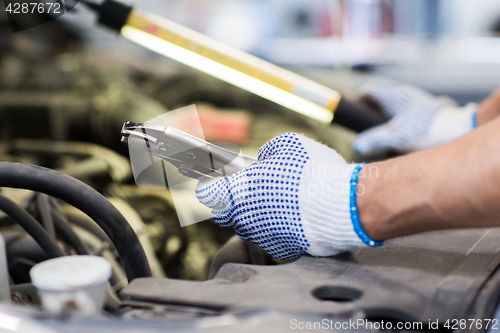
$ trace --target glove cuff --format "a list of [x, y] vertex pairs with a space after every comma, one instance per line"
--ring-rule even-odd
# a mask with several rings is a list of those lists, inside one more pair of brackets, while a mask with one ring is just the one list
[[313, 256], [331, 256], [346, 251], [373, 246], [377, 246], [382, 244], [371, 240], [362, 229], [357, 214], [356, 198], [357, 180], [361, 169], [363, 165], [343, 163], [339, 163], [339, 156], [323, 145], [319, 145], [312, 140], [308, 139], [303, 142], [310, 156], [310, 161], [306, 166], [301, 176], [301, 184], [299, 190], [300, 214], [304, 231], [310, 245], [306, 251]]
[[463, 107], [457, 107], [449, 105], [441, 107], [435, 116], [430, 126], [428, 134], [412, 147], [412, 150], [420, 150], [435, 147], [447, 143], [464, 135], [470, 132], [477, 127], [477, 104], [471, 103]]
[[367, 245], [372, 247], [376, 247], [384, 245], [384, 241], [375, 241], [370, 238], [365, 232], [362, 227], [360, 222], [357, 204], [358, 184], [359, 177], [360, 171], [367, 165], [363, 163], [356, 166], [352, 174], [350, 186], [350, 204], [351, 218], [353, 226], [354, 231], [363, 242]]

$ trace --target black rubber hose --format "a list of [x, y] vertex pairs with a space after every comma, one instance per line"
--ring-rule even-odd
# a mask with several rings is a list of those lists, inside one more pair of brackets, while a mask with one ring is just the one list
[[63, 238], [66, 242], [68, 244], [75, 250], [77, 254], [82, 255], [88, 255], [89, 252], [80, 239], [73, 230], [70, 226], [68, 221], [58, 212], [54, 210], [53, 215], [53, 219], [55, 228]]
[[0, 162], [0, 187], [8, 187], [26, 189], [46, 194], [58, 198], [79, 209], [95, 221], [108, 236], [116, 248], [119, 254], [129, 281], [141, 277], [151, 277], [151, 271], [143, 248], [137, 236], [127, 221], [122, 215], [107, 199], [94, 189], [82, 182], [57, 171], [37, 166], [17, 163]]
[[39, 245], [47, 254], [49, 257], [53, 258], [65, 256], [64, 252], [36, 220], [28, 213], [11, 200], [0, 194], [0, 210], [2, 211], [16, 221]]

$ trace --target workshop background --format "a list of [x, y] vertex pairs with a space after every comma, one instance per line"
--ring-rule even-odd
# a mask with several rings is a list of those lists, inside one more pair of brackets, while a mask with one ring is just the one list
[[[306, 67], [321, 67], [320, 72], [312, 69], [310, 76], [341, 86], [348, 85], [343, 76], [338, 84], [335, 78], [339, 75], [326, 69], [362, 68], [367, 66], [375, 73], [420, 86], [438, 94], [448, 94], [462, 102], [479, 101], [495, 88], [498, 81], [499, 44], [495, 37], [500, 33], [500, 2], [493, 0], [410, 0], [406, 1], [386, 0], [215, 0], [211, 1], [181, 0], [158, 1], [144, 0], [140, 4], [124, 1], [184, 25], [248, 52], [280, 65]], [[93, 16], [86, 10], [75, 17], [68, 16], [61, 18], [85, 33], [87, 45], [96, 52], [121, 56], [137, 56], [145, 62], [143, 49], [125, 41], [118, 41], [113, 33], [107, 33], [92, 24]], [[156, 71], [166, 70], [169, 66], [161, 59], [162, 66], [152, 62]]]
[[[240, 146], [243, 153], [256, 157], [259, 146], [283, 132], [299, 132], [326, 143], [351, 162], [359, 160], [350, 147], [356, 132], [338, 125], [326, 126], [141, 47], [96, 24], [95, 15], [80, 3], [72, 11], [49, 23], [13, 34], [2, 3], [0, 13], [0, 160], [39, 165], [58, 170], [87, 183], [104, 195], [119, 209], [136, 231], [147, 255], [154, 277], [194, 280], [204, 280], [215, 275], [222, 264], [213, 265], [218, 250], [234, 236], [234, 231], [220, 228], [211, 220], [180, 228], [170, 191], [139, 188], [133, 181], [127, 147], [120, 142], [120, 130], [124, 121], [145, 121], [178, 108], [196, 103], [207, 141], [232, 142]], [[433, 93], [450, 96], [462, 104], [481, 101], [500, 85], [500, 2], [494, 0], [142, 0], [124, 2], [164, 17], [317, 81], [355, 99], [358, 87], [373, 80], [393, 80], [418, 86]], [[56, 228], [56, 236], [66, 253], [89, 253], [103, 256], [113, 263], [112, 290], [114, 296], [127, 285], [126, 275], [113, 244], [88, 216], [68, 205], [34, 192], [3, 188], [1, 193], [17, 202], [41, 222], [48, 211], [68, 225], [80, 240], [75, 246], [64, 227]], [[5, 215], [0, 215], [0, 230], [7, 243], [7, 256], [14, 301], [20, 304], [36, 303], [20, 285], [30, 283], [29, 268], [49, 257], [32, 238]], [[143, 307], [129, 303], [136, 317], [147, 316]], [[261, 253], [260, 264], [277, 264], [281, 263]], [[81, 241], [85, 247], [77, 249]]]

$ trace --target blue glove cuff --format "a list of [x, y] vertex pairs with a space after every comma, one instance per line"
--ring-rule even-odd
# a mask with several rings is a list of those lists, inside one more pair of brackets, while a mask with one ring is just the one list
[[475, 129], [477, 128], [477, 111], [473, 113], [472, 118], [472, 128]]
[[352, 176], [350, 184], [350, 204], [351, 218], [353, 226], [355, 232], [362, 241], [367, 245], [371, 247], [377, 247], [383, 245], [385, 241], [374, 241], [366, 234], [362, 228], [361, 223], [359, 217], [357, 205], [357, 188], [359, 177], [360, 170], [367, 165], [363, 163], [358, 165], [354, 170]]

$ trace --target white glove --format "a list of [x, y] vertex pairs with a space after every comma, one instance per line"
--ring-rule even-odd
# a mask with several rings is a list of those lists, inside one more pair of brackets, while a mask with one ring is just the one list
[[211, 208], [214, 219], [220, 226], [235, 228], [237, 233], [242, 239], [252, 241], [274, 257], [281, 259], [290, 259], [306, 253], [316, 256], [330, 256], [344, 251], [383, 244], [372, 240], [362, 231], [357, 212], [356, 197], [357, 179], [359, 171], [364, 165], [349, 164], [331, 148], [298, 134], [288, 133], [279, 136], [265, 144], [259, 152], [259, 162], [229, 177], [209, 182], [200, 182], [197, 189], [197, 196], [200, 202]]
[[453, 100], [443, 97], [435, 97], [424, 91], [410, 86], [404, 86], [392, 84], [369, 88], [367, 96], [379, 102], [383, 111], [391, 120], [387, 123], [365, 131], [358, 136], [353, 144], [354, 151], [360, 154], [368, 154], [388, 150], [394, 150], [398, 152], [410, 152], [434, 147], [451, 141], [473, 130], [476, 126], [476, 120], [477, 104], [470, 104], [464, 107], [459, 107]]

